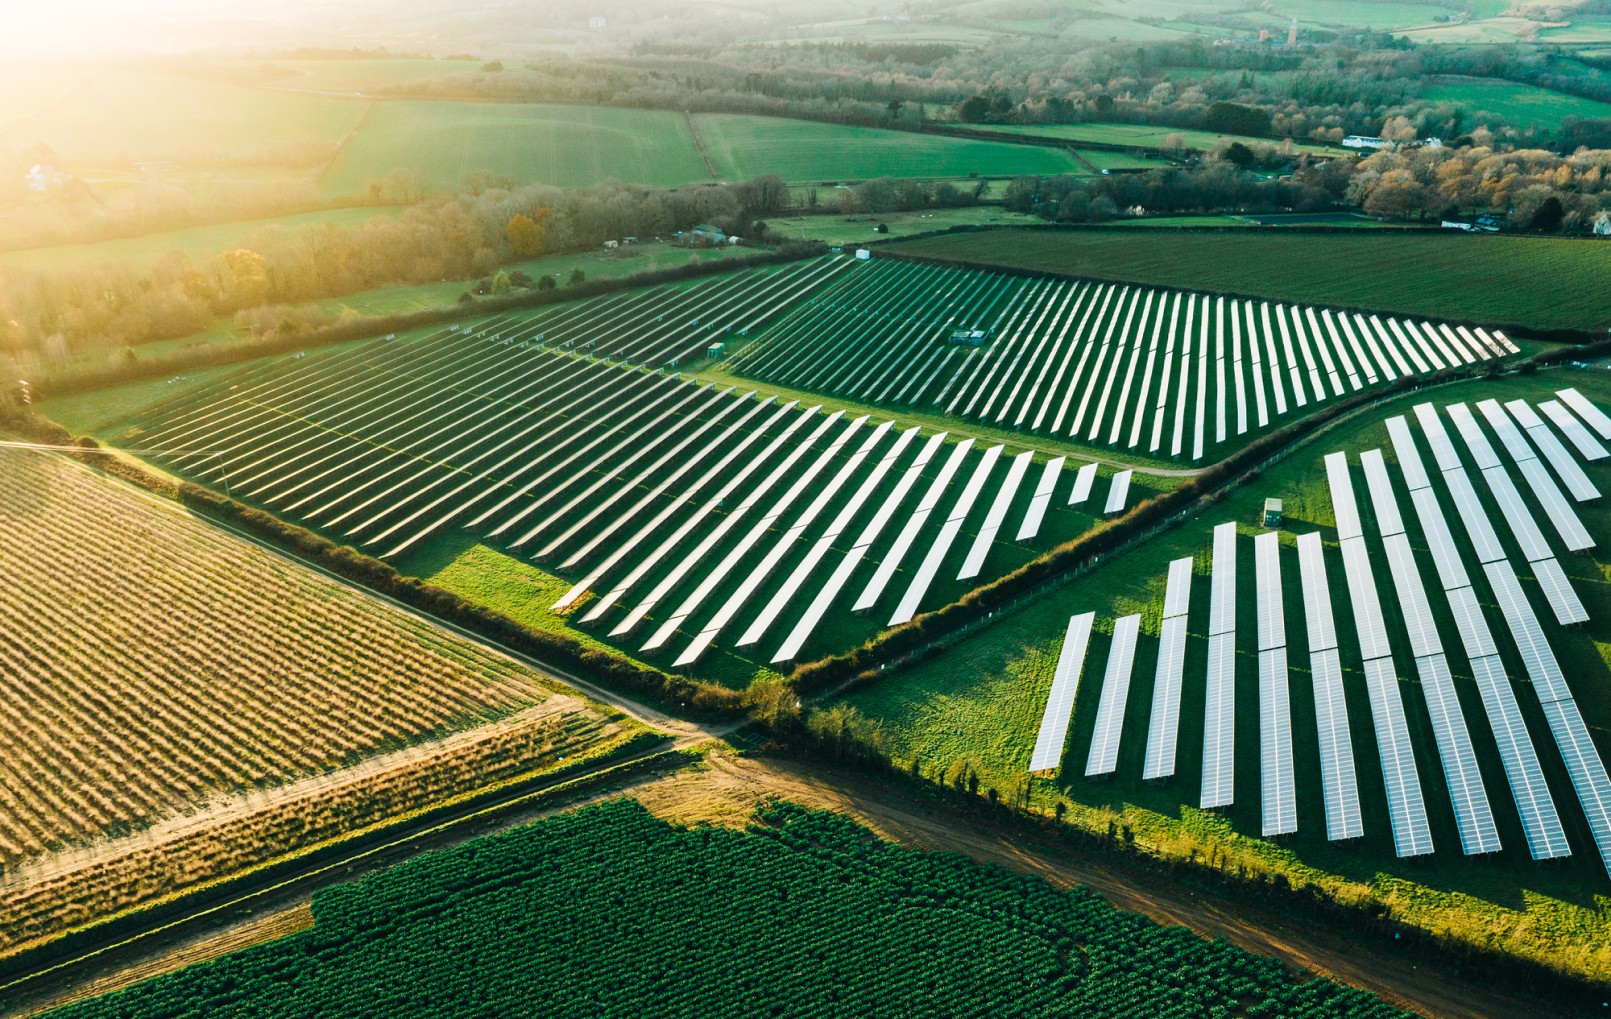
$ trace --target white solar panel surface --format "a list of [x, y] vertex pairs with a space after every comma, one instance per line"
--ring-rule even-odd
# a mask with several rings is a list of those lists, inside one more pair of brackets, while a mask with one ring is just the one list
[[1479, 562], [1486, 563], [1504, 559], [1506, 555], [1491, 524], [1486, 511], [1477, 497], [1475, 490], [1463, 468], [1459, 468], [1444, 473], [1444, 479], [1450, 491], [1466, 536], [1473, 546]]
[[1485, 657], [1498, 654], [1498, 650], [1476, 595], [1470, 586], [1448, 589], [1446, 593], [1467, 658]]
[[1434, 491], [1425, 487], [1410, 494], [1442, 585], [1446, 590], [1469, 585], [1470, 581], [1461, 556], [1448, 527], [1447, 519]]
[[1413, 492], [1430, 486], [1430, 480], [1410, 429], [1404, 416], [1398, 415], [1387, 420], [1386, 424], [1399, 466], [1404, 475], [1408, 488]]
[[1088, 612], [1072, 617], [1068, 625], [1029, 767], [1030, 771], [1057, 770], [1060, 764], [1095, 614]]
[[1461, 402], [1446, 406], [1445, 410], [1455, 425], [1472, 456], [1477, 469], [1482, 470], [1499, 467], [1501, 463], [1497, 454], [1468, 407]]
[[1068, 505], [1077, 505], [1083, 503], [1090, 495], [1098, 470], [1097, 464], [1093, 462], [1083, 465], [1076, 473], [1075, 479], [1070, 494]]
[[1530, 509], [1504, 467], [1493, 467], [1482, 471], [1483, 476], [1499, 507], [1501, 516], [1505, 521], [1522, 551], [1525, 558], [1529, 562], [1551, 557], [1552, 552]]
[[1570, 551], [1583, 551], [1595, 546], [1595, 541], [1542, 462], [1536, 458], [1520, 462], [1518, 468], [1543, 507], [1545, 519], [1552, 523], [1561, 539]]
[[1414, 411], [1426, 436], [1439, 470], [1446, 472], [1460, 467], [1461, 463], [1445, 428], [1432, 403], [1425, 403], [1414, 406]]
[[1227, 522], [1215, 526], [1213, 534], [1213, 556], [1211, 566], [1211, 591], [1209, 635], [1234, 631], [1236, 620], [1236, 527], [1234, 523]]
[[1574, 388], [1569, 388], [1556, 392], [1561, 401], [1588, 424], [1601, 439], [1611, 440], [1611, 418], [1602, 411]]
[[1611, 874], [1611, 781], [1575, 702], [1568, 700], [1543, 705], [1543, 711], [1561, 754], [1604, 866]]
[[1423, 696], [1427, 706], [1464, 854], [1472, 855], [1499, 851], [1502, 847], [1490, 804], [1485, 792], [1468, 731], [1445, 656], [1439, 652], [1417, 660]]
[[1417, 658], [1440, 652], [1442, 647], [1434, 617], [1411, 549], [1405, 534], [1388, 535], [1384, 541], [1390, 571], [1410, 643], [1412, 655]]
[[906, 622], [915, 616], [922, 600], [984, 485], [1004, 447], [997, 444], [985, 451], [912, 580], [888, 625], [895, 626]]
[[1262, 651], [1285, 646], [1287, 642], [1284, 623], [1284, 606], [1279, 556], [1279, 538], [1276, 533], [1266, 531], [1255, 536], [1254, 541], [1258, 627], [1258, 649]]
[[969, 580], [976, 578], [981, 572], [986, 559], [1020, 485], [1029, 468], [1033, 453], [1027, 450], [1014, 458], [1009, 467], [1008, 473], [990, 506], [982, 526], [969, 550], [957, 580]]
[[1394, 666], [1389, 658], [1365, 660], [1364, 671], [1371, 706], [1396, 853], [1401, 858], [1433, 852], [1432, 840]]
[[1333, 841], [1363, 837], [1364, 830], [1358, 795], [1357, 781], [1338, 649], [1331, 648], [1311, 653], [1311, 664], [1324, 800], [1327, 818], [1327, 839]]
[[1032, 540], [1037, 537], [1054, 494], [1056, 484], [1061, 476], [1066, 457], [1059, 456], [1049, 461], [1045, 466], [1036, 487], [1033, 497], [1018, 531], [1015, 536], [1015, 540], [1021, 542]]
[[1557, 621], [1562, 625], [1571, 625], [1586, 622], [1589, 617], [1586, 609], [1568, 580], [1558, 561], [1554, 559], [1547, 559], [1531, 564], [1531, 568]]
[[1306, 620], [1308, 643], [1312, 652], [1334, 648], [1338, 646], [1321, 539], [1318, 533], [1312, 532], [1298, 536], [1297, 542], [1302, 586], [1305, 593]]
[[1524, 410], [1534, 423], [1529, 425], [1523, 422], [1526, 433], [1576, 501], [1583, 502], [1598, 498], [1601, 494], [1577, 461], [1551, 429], [1539, 418], [1525, 402], [1518, 400], [1505, 404], [1520, 421]]
[[1331, 498], [1339, 539], [1360, 537], [1363, 533], [1356, 505], [1345, 452], [1334, 452], [1327, 455], [1324, 460], [1328, 478]]
[[972, 449], [974, 440], [969, 437], [956, 445], [898, 535], [895, 542], [882, 558], [876, 571], [853, 606], [853, 611], [860, 612], [871, 608], [884, 591], [927, 520], [939, 503], [949, 485]]
[[1540, 408], [1558, 428], [1562, 431], [1584, 459], [1591, 461], [1603, 459], [1611, 455], [1604, 445], [1590, 433], [1581, 420], [1574, 416], [1567, 408], [1557, 401], [1547, 401], [1540, 404]]
[[1189, 610], [1190, 592], [1194, 569], [1194, 561], [1192, 557], [1183, 557], [1170, 562], [1163, 611], [1163, 619], [1186, 615]]
[[1089, 776], [1111, 774], [1116, 770], [1118, 753], [1139, 631], [1140, 615], [1135, 613], [1116, 620], [1085, 774]]
[[1187, 616], [1183, 614], [1165, 618], [1162, 623], [1147, 747], [1142, 778], [1149, 780], [1172, 776], [1175, 771], [1180, 709], [1180, 694], [1182, 684], [1187, 633]]
[[1114, 474], [1104, 509], [1104, 514], [1112, 514], [1123, 510], [1126, 504], [1133, 471], [1127, 469]]
[[1484, 704], [1531, 855], [1535, 860], [1570, 856], [1571, 851], [1534, 747], [1515, 696], [1500, 659], [1496, 655], [1471, 659], [1474, 679]]
[[1572, 699], [1572, 695], [1535, 614], [1527, 601], [1520, 584], [1508, 562], [1486, 564], [1485, 570], [1524, 665], [1541, 703]]
[[1368, 490], [1379, 533], [1385, 536], [1403, 533], [1404, 527], [1397, 502], [1381, 451], [1376, 448], [1361, 453], [1361, 462], [1367, 482]]
[[1205, 709], [1202, 780], [1200, 809], [1209, 809], [1230, 805], [1234, 796], [1234, 724], [1235, 658], [1234, 633], [1227, 632], [1209, 636]]
[[1262, 834], [1267, 837], [1297, 831], [1296, 799], [1292, 757], [1292, 741], [1288, 684], [1287, 652], [1284, 647], [1261, 651], [1259, 658], [1261, 757], [1261, 796]]
[[1366, 660], [1387, 657], [1391, 653], [1384, 619], [1381, 612], [1377, 588], [1368, 552], [1362, 538], [1351, 538], [1341, 543], [1342, 557], [1362, 658]]

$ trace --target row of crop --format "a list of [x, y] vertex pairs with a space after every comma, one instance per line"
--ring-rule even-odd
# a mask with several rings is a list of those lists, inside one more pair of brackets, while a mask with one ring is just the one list
[[1400, 1013], [1367, 995], [1320, 980], [1300, 981], [1275, 962], [1119, 911], [1091, 895], [1066, 895], [1036, 876], [1016, 875], [957, 856], [916, 853], [879, 841], [847, 819], [783, 805], [765, 810], [750, 831], [672, 828], [628, 801], [614, 801], [426, 857], [315, 897], [313, 929], [149, 982], [116, 997], [69, 1007], [58, 1016], [181, 1017], [239, 1010], [261, 1015], [435, 1015], [468, 1011], [683, 1015], [736, 1014], [863, 1015], [923, 1012], [952, 1015], [1200, 1016], [1236, 1012], [1302, 1017], [1388, 1017]]

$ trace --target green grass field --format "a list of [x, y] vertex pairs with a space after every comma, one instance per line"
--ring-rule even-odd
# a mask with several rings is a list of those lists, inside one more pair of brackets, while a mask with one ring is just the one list
[[1532, 86], [1496, 80], [1443, 78], [1423, 88], [1420, 94], [1423, 99], [1461, 105], [1467, 112], [1471, 124], [1504, 125], [1520, 130], [1534, 128], [1546, 131], [1557, 131], [1565, 118], [1600, 119], [1611, 117], [1611, 104]]
[[[1074, 142], [1091, 142], [1152, 148], [1162, 148], [1170, 136], [1179, 136], [1186, 147], [1209, 151], [1224, 140], [1258, 144], [1281, 144], [1279, 139], [1264, 139], [1163, 126], [1110, 123], [1083, 123], [1062, 125], [975, 125], [974, 129], [1017, 135], [1064, 139]], [[1296, 151], [1334, 156], [1347, 155], [1347, 149], [1293, 139]], [[1087, 158], [1093, 154], [1085, 151]]]
[[[1241, 866], [1328, 888], [1344, 902], [1373, 897], [1390, 904], [1397, 919], [1604, 978], [1611, 969], [1611, 927], [1606, 878], [1536, 699], [1519, 683], [1518, 696], [1576, 856], [1547, 866], [1530, 860], [1482, 706], [1460, 658], [1457, 685], [1505, 850], [1484, 861], [1462, 857], [1424, 706], [1414, 682], [1404, 684], [1404, 700], [1438, 852], [1411, 862], [1394, 858], [1369, 708], [1357, 670], [1345, 677], [1366, 837], [1353, 845], [1326, 842], [1306, 651], [1289, 659], [1299, 830], [1278, 845], [1259, 838], [1259, 715], [1252, 657], [1240, 636], [1235, 807], [1211, 814], [1196, 810], [1201, 755], [1210, 529], [1224, 520], [1241, 522], [1238, 632], [1253, 633], [1257, 615], [1250, 540], [1264, 497], [1285, 499], [1285, 608], [1289, 644], [1301, 644], [1305, 603], [1291, 546], [1296, 533], [1334, 527], [1322, 456], [1337, 449], [1350, 450], [1357, 496], [1368, 513], [1356, 453], [1380, 447], [1394, 460], [1382, 421], [1419, 403], [1523, 398], [1535, 402], [1570, 384], [1603, 405], [1611, 400], [1611, 380], [1592, 373], [1559, 371], [1448, 386], [1385, 403], [1306, 442], [1260, 477], [1185, 522], [917, 666], [892, 674], [846, 700], [880, 727], [897, 761], [942, 775], [971, 766], [985, 787], [1020, 788], [1065, 626], [1071, 614], [1094, 609], [1100, 620], [1087, 659], [1062, 773], [1054, 782], [1035, 781], [1034, 796], [1044, 809], [1057, 797], [1072, 803], [1071, 820], [1101, 832], [1112, 818], [1133, 828], [1138, 841], [1165, 856], [1221, 857], [1226, 868]], [[1112, 617], [1140, 611], [1143, 633], [1157, 637], [1167, 562], [1188, 554], [1197, 560], [1175, 779], [1159, 785], [1140, 781], [1158, 643], [1144, 639], [1136, 660], [1116, 777], [1108, 782], [1081, 778], [1091, 737]], [[1611, 603], [1595, 558], [1560, 557], [1593, 618], [1580, 633], [1542, 621], [1587, 720], [1602, 733], [1611, 708], [1606, 659]], [[1339, 633], [1354, 633], [1340, 558], [1332, 546], [1327, 566]], [[1460, 647], [1434, 575], [1428, 573], [1428, 592], [1454, 663]], [[1398, 626], [1389, 573], [1378, 551], [1373, 556], [1389, 627]], [[1577, 506], [1593, 534], [1607, 534], [1611, 513], [1594, 502]], [[1400, 675], [1414, 675], [1405, 647], [1395, 647]], [[1489, 621], [1501, 643], [1511, 640], [1496, 615]], [[1490, 518], [1500, 519], [1484, 488]], [[1508, 659], [1512, 676], [1526, 673]]]
[[138, 162], [166, 162], [210, 166], [258, 166], [286, 161], [304, 170], [318, 165], [361, 118], [365, 104], [348, 100], [258, 89], [215, 80], [107, 66], [17, 64], [0, 74], [0, 127], [18, 146], [44, 143], [54, 149], [64, 169], [105, 165], [127, 170]]
[[954, 178], [1071, 172], [1075, 166], [1067, 154], [1054, 149], [951, 138], [903, 132], [742, 115], [700, 114], [693, 119], [718, 173], [726, 180], [741, 180], [772, 173], [792, 182], [862, 180], [883, 177], [908, 178]]
[[195, 262], [203, 262], [225, 251], [243, 247], [252, 248], [258, 239], [272, 233], [323, 225], [343, 227], [358, 225], [382, 217], [394, 217], [401, 211], [394, 208], [361, 207], [329, 210], [257, 220], [210, 225], [87, 244], [71, 244], [0, 252], [0, 266], [26, 269], [59, 270], [106, 262], [118, 262], [136, 265], [153, 262], [172, 252], [180, 252]]
[[[802, 215], [770, 218], [766, 221], [771, 228], [787, 237], [798, 237], [841, 246], [878, 242], [960, 226], [996, 224], [1003, 225], [1031, 225], [1040, 221], [1027, 214], [1012, 212], [995, 205], [982, 205], [969, 208], [941, 209], [846, 216], [837, 214]], [[888, 228], [888, 233], [877, 233], [874, 228], [880, 224]], [[824, 192], [829, 196], [838, 192]]]
[[1523, 324], [1536, 329], [1563, 328], [1602, 330], [1611, 325], [1611, 308], [1604, 300], [1604, 281], [1611, 272], [1611, 244], [1548, 238], [1456, 236], [1442, 233], [1322, 235], [1249, 230], [1232, 233], [1185, 234], [1157, 231], [1012, 231], [973, 233], [923, 239], [891, 245], [892, 251], [1092, 277], [1250, 295], [1282, 300], [1367, 308], [1431, 317]]
[[541, 183], [562, 187], [584, 187], [609, 181], [669, 187], [709, 179], [683, 116], [671, 112], [542, 104], [381, 101], [320, 183], [327, 195], [358, 194], [396, 168], [415, 168], [437, 189], [454, 189], [465, 172], [484, 171], [510, 175], [522, 183]]

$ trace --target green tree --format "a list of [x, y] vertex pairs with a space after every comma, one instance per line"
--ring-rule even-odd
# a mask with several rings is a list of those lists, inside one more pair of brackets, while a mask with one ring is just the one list
[[573, 287], [585, 282], [586, 278], [585, 272], [579, 267], [572, 270], [569, 276], [567, 285]]

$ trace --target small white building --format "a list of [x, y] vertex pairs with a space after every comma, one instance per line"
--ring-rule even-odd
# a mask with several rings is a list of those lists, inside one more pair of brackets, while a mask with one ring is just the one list
[[1341, 144], [1346, 148], [1365, 150], [1379, 150], [1392, 147], [1392, 143], [1380, 137], [1374, 136], [1351, 135], [1344, 138]]
[[28, 190], [36, 192], [43, 192], [60, 188], [70, 179], [68, 175], [46, 164], [37, 164], [32, 166], [25, 176], [25, 180]]
[[588, 28], [591, 30], [600, 31], [605, 29], [607, 25], [606, 17], [599, 15], [588, 17]]
[[870, 259], [871, 254], [869, 249], [859, 248], [855, 252], [855, 258], [866, 261]]

